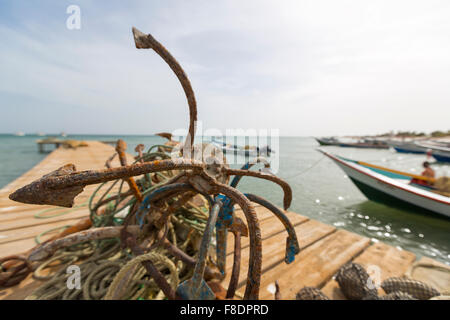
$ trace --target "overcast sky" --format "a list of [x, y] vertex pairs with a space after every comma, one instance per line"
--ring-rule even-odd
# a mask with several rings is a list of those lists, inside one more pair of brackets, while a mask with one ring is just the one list
[[[131, 31], [132, 26], [151, 34], [165, 46], [182, 65], [190, 79], [198, 102], [199, 117], [205, 128], [280, 129], [281, 135], [326, 135], [373, 134], [393, 130], [415, 130], [426, 131], [450, 129], [450, 1], [394, 1], [336, 1], [260, 1], [78, 1], [48, 0], [32, 1], [1, 0], [0, 8], [0, 132], [51, 132], [115, 134], [148, 134], [188, 127], [188, 109], [182, 88], [170, 69], [153, 51], [135, 49]], [[81, 30], [70, 30], [66, 27], [67, 7], [74, 4], [81, 8]]]

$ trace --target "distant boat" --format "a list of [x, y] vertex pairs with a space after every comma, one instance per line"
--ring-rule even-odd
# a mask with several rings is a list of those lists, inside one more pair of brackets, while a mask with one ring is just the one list
[[450, 152], [446, 151], [433, 150], [431, 154], [438, 162], [445, 162], [450, 163]]
[[342, 147], [363, 148], [386, 149], [390, 148], [389, 147], [385, 142], [381, 141], [364, 139], [356, 142], [343, 142], [333, 137], [329, 138], [315, 138], [318, 143], [323, 146], [337, 146]]
[[416, 142], [415, 144], [420, 147], [426, 148], [427, 149], [427, 153], [430, 152], [433, 157], [439, 162], [450, 162], [450, 147], [445, 146], [442, 144], [438, 144], [431, 142]]
[[235, 145], [228, 144], [223, 142], [212, 139], [212, 143], [221, 149], [225, 154], [230, 153], [242, 155], [247, 156], [270, 156], [271, 153], [275, 153], [269, 146], [265, 146], [260, 148], [259, 147], [251, 146], [247, 146], [243, 147]]
[[339, 141], [333, 137], [327, 138], [323, 137], [325, 138], [315, 138], [315, 139], [319, 144], [323, 146], [338, 145], [339, 143]]
[[408, 142], [394, 141], [390, 141], [389, 140], [388, 145], [394, 148], [397, 152], [402, 153], [422, 154], [426, 154], [428, 150], [428, 148], [419, 145], [414, 142]]
[[25, 136], [25, 133], [20, 131], [18, 132], [17, 132], [13, 135], [18, 136]]
[[45, 133], [41, 132], [39, 132], [38, 131], [37, 136], [45, 136]]
[[425, 141], [416, 141], [415, 144], [421, 146], [428, 148], [433, 148], [431, 149], [438, 148], [436, 149], [443, 148], [447, 148], [447, 152], [448, 151], [450, 150], [450, 143], [443, 141], [431, 140], [427, 140]]
[[434, 181], [434, 179], [407, 173], [363, 162], [348, 159], [319, 150], [335, 162], [348, 176], [359, 189], [368, 199], [390, 205], [395, 204], [407, 207], [414, 207], [450, 217], [450, 197], [435, 193], [423, 186], [408, 183], [413, 179]]
[[67, 137], [67, 134], [64, 132], [63, 131], [60, 135], [63, 137]]

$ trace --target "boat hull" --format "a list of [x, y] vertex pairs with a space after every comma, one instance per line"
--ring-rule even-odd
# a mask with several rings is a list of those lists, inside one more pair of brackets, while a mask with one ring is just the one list
[[420, 150], [411, 148], [401, 147], [394, 147], [395, 150], [400, 153], [404, 153], [419, 154], [424, 154], [427, 152], [424, 150]]
[[417, 143], [409, 142], [396, 142], [390, 141], [392, 142], [387, 143], [397, 151], [397, 152], [402, 153], [422, 154], [426, 154], [428, 149], [428, 148], [415, 144]]
[[446, 155], [448, 154], [433, 152], [432, 155], [438, 162], [445, 162], [450, 163], [450, 154]]
[[343, 143], [338, 145], [338, 146], [343, 147], [362, 148], [379, 149], [389, 149], [389, 146], [385, 145], [369, 144], [346, 144]]
[[326, 146], [337, 145], [337, 143], [335, 142], [330, 142], [326, 140], [318, 138], [315, 138], [316, 141], [322, 146]]
[[358, 148], [362, 148], [381, 149], [387, 149], [390, 147], [386, 144], [378, 143], [343, 143], [336, 140], [327, 139], [315, 138], [316, 141], [322, 146], [337, 146], [341, 147]]
[[404, 207], [415, 207], [416, 209], [434, 212], [450, 218], [450, 201], [445, 199], [446, 197], [436, 195], [430, 192], [418, 189], [408, 185], [401, 186], [401, 183], [376, 173], [372, 173], [368, 170], [360, 166], [346, 162], [329, 154], [325, 153], [328, 156], [345, 172], [366, 197], [374, 201], [397, 205], [401, 205]]

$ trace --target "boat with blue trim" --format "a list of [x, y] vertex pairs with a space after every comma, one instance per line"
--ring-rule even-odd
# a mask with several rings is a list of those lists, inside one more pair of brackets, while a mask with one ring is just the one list
[[[391, 169], [368, 163], [349, 159], [328, 153], [319, 149], [318, 150], [335, 162], [347, 175], [363, 194], [369, 199], [373, 201], [380, 202], [390, 205], [398, 205], [404, 207], [413, 207], [420, 210], [436, 213], [450, 218], [450, 197], [436, 192], [431, 185], [436, 181], [435, 179]], [[418, 183], [411, 183], [411, 181], [420, 181], [425, 182], [423, 185]]]
[[434, 151], [432, 151], [432, 156], [439, 162], [443, 162], [450, 163], [450, 152]]
[[435, 144], [429, 143], [416, 143], [418, 146], [423, 147], [428, 149], [428, 153], [429, 151], [433, 157], [439, 162], [450, 162], [450, 147], [449, 147], [442, 145]]
[[397, 152], [402, 153], [422, 154], [426, 154], [428, 150], [428, 148], [417, 144], [414, 142], [406, 142], [394, 141], [390, 141], [389, 140], [388, 145], [395, 149]]

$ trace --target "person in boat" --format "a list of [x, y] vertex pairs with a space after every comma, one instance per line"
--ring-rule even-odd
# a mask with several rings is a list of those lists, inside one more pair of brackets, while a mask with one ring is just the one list
[[427, 161], [426, 161], [423, 163], [423, 167], [426, 169], [422, 172], [422, 176], [424, 176], [430, 178], [435, 178], [435, 174], [434, 170], [430, 167], [430, 163]]
[[[434, 170], [430, 167], [430, 163], [427, 161], [426, 160], [423, 164], [424, 170], [421, 174], [421, 176], [434, 179], [435, 178], [435, 174]], [[417, 184], [428, 187], [432, 187], [432, 182], [431, 184], [428, 180], [416, 179], [418, 178], [413, 178], [410, 183], [413, 184]]]

